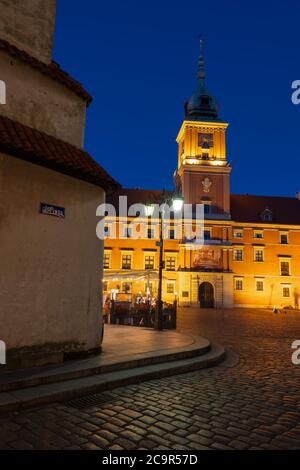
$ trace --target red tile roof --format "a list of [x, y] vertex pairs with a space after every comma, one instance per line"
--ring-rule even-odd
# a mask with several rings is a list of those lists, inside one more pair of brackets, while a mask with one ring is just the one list
[[3, 39], [0, 39], [0, 49], [11, 56], [27, 64], [33, 68], [39, 70], [43, 74], [48, 76], [52, 79], [60, 83], [68, 88], [76, 94], [82, 98], [89, 104], [92, 100], [92, 98], [79, 82], [74, 79], [59, 67], [57, 63], [53, 62], [46, 64], [40, 61], [24, 51], [11, 44], [7, 41]]
[[108, 191], [116, 190], [120, 186], [100, 165], [96, 163], [88, 153], [68, 143], [42, 132], [14, 121], [4, 116], [0, 116], [0, 152], [14, 156], [19, 158], [51, 169], [97, 185]]
[[[231, 219], [236, 222], [253, 223], [272, 223], [286, 225], [300, 225], [300, 199], [288, 197], [266, 196], [240, 195], [230, 195], [231, 213]], [[128, 198], [128, 207], [135, 203], [146, 203], [160, 196], [163, 191], [156, 190], [130, 189], [122, 188], [107, 198], [107, 201], [117, 207], [118, 199], [119, 195], [126, 195]], [[262, 221], [261, 214], [267, 209], [272, 213], [272, 221]]]
[[[295, 197], [266, 196], [244, 195], [231, 195], [231, 214], [232, 220], [239, 222], [266, 223], [300, 225], [300, 200]], [[267, 209], [272, 213], [272, 221], [267, 222], [262, 221], [261, 214]]]

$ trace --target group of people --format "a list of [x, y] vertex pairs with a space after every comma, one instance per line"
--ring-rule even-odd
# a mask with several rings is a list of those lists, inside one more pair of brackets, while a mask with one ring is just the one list
[[282, 310], [275, 306], [273, 308], [273, 313], [276, 314], [280, 313], [287, 314], [287, 309], [283, 308]]

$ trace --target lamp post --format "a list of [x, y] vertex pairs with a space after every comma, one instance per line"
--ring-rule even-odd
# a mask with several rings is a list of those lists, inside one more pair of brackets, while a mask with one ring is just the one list
[[[178, 196], [171, 198], [166, 198], [163, 200], [159, 201], [162, 206], [163, 207], [159, 207], [159, 241], [157, 244], [159, 247], [159, 260], [158, 283], [158, 290], [157, 303], [155, 311], [154, 325], [154, 329], [159, 331], [163, 329], [163, 312], [162, 289], [162, 282], [164, 265], [163, 256], [164, 229], [164, 204], [171, 204], [174, 212], [181, 211], [183, 206], [183, 198]], [[146, 206], [146, 216], [149, 217], [153, 215], [155, 205], [151, 204]]]

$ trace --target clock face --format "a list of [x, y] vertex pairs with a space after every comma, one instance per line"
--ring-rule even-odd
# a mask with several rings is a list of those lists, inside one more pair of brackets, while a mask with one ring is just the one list
[[213, 147], [213, 134], [209, 133], [199, 133], [198, 138], [198, 144], [201, 148], [208, 149], [212, 147]]

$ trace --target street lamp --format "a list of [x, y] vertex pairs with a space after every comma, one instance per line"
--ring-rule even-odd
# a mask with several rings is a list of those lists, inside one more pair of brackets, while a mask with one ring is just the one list
[[172, 202], [173, 202], [173, 210], [177, 212], [181, 211], [183, 207], [183, 204], [184, 202], [182, 197], [177, 196], [177, 197], [174, 198]]
[[146, 217], [151, 217], [153, 215], [154, 209], [154, 205], [152, 204], [148, 204], [150, 205], [146, 205], [145, 208], [145, 213]]
[[[179, 196], [162, 198], [160, 201], [159, 212], [159, 242], [156, 242], [160, 249], [159, 254], [159, 277], [158, 288], [157, 305], [155, 310], [154, 329], [157, 330], [163, 330], [163, 313], [162, 290], [162, 276], [164, 265], [163, 258], [163, 254], [164, 214], [164, 205], [169, 203], [175, 213], [176, 212], [181, 211], [183, 206], [183, 198]], [[145, 210], [146, 216], [149, 217], [153, 215], [154, 209], [154, 204], [149, 204], [151, 205], [146, 205]]]

